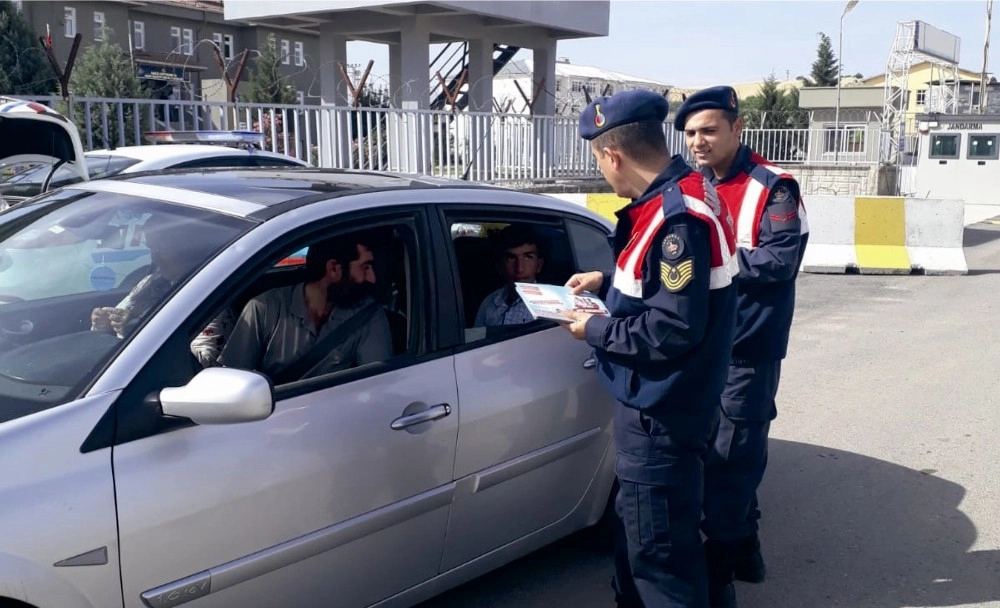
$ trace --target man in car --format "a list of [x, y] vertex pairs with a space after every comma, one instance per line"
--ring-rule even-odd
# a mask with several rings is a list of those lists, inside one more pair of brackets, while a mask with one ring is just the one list
[[496, 238], [496, 261], [499, 272], [504, 277], [506, 284], [486, 297], [480, 305], [474, 325], [478, 327], [524, 324], [532, 322], [533, 318], [515, 288], [515, 282], [534, 283], [544, 264], [543, 239], [529, 226], [521, 224], [513, 224], [504, 228]]
[[375, 282], [374, 255], [366, 236], [356, 235], [312, 244], [306, 254], [306, 282], [270, 290], [250, 300], [244, 308], [221, 354], [220, 363], [224, 366], [259, 371], [270, 376], [276, 385], [392, 358], [393, 351], [390, 327], [385, 311], [372, 296]]
[[668, 101], [652, 91], [635, 90], [593, 100], [579, 116], [580, 135], [589, 142], [599, 169], [618, 196], [633, 201], [617, 212], [618, 222], [612, 242], [617, 266], [612, 276], [596, 271], [573, 275], [566, 284], [575, 292], [590, 291], [606, 299], [611, 316], [569, 312], [574, 321], [564, 325], [574, 336], [594, 347], [600, 380], [619, 402], [615, 410], [616, 473], [621, 487], [615, 504], [621, 520], [615, 563], [615, 597], [619, 607], [702, 608], [708, 606], [708, 583], [700, 529], [703, 491], [703, 464], [718, 417], [718, 399], [724, 384], [732, 343], [736, 297], [735, 242], [728, 213], [720, 204], [713, 187], [678, 155], [671, 157], [666, 144], [663, 123], [668, 113]]
[[766, 469], [769, 426], [777, 414], [775, 399], [779, 382], [781, 362], [786, 356], [795, 302], [796, 280], [808, 240], [808, 228], [798, 183], [793, 177], [741, 142], [742, 124], [735, 90], [727, 85], [704, 89], [688, 97], [676, 115], [674, 129], [684, 132], [687, 145], [704, 175], [711, 180], [735, 222], [740, 270], [736, 332], [726, 387], [722, 394], [720, 423], [706, 467], [704, 532], [712, 595], [720, 606], [735, 605], [733, 579], [760, 584], [767, 573], [758, 541], [759, 512], [756, 492]]
[[[193, 223], [175, 222], [165, 217], [152, 216], [144, 222], [142, 230], [150, 255], [152, 272], [138, 282], [125, 298], [114, 307], [99, 307], [92, 310], [91, 317], [91, 330], [96, 331], [112, 332], [122, 339], [135, 328], [146, 314], [167, 297], [177, 283], [186, 276], [200, 256], [195, 246], [178, 247], [177, 242], [197, 242], [198, 239], [184, 240], [184, 234], [195, 227]], [[217, 316], [191, 343], [191, 352], [203, 367], [215, 366], [226, 336], [235, 321], [232, 314], [227, 309]]]

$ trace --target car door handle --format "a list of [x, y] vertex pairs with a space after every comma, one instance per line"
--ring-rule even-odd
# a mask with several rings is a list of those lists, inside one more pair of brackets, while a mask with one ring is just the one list
[[429, 408], [426, 410], [403, 416], [393, 420], [390, 426], [391, 430], [402, 430], [415, 425], [436, 420], [448, 416], [451, 412], [451, 407], [447, 404], [439, 404]]

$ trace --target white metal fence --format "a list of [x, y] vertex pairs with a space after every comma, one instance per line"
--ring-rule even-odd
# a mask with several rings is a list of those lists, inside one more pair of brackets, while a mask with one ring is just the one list
[[[579, 138], [576, 117], [370, 108], [355, 109], [330, 106], [238, 104], [211, 102], [114, 99], [71, 97], [67, 102], [57, 97], [33, 97], [66, 113], [79, 127], [87, 150], [143, 144], [143, 132], [155, 130], [249, 129], [265, 133], [265, 149], [304, 159], [316, 166], [430, 174], [488, 182], [522, 182], [600, 176], [587, 143]], [[844, 126], [839, 133], [831, 129], [744, 129], [744, 141], [778, 164], [875, 164], [879, 161], [880, 135], [875, 127]], [[666, 124], [665, 130], [671, 151], [689, 158], [682, 135]]]

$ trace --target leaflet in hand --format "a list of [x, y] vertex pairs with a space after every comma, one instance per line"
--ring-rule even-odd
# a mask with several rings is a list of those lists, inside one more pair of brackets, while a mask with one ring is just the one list
[[515, 288], [534, 319], [545, 319], [563, 322], [569, 322], [573, 320], [563, 316], [556, 311], [567, 310], [606, 316], [610, 314], [604, 303], [596, 296], [588, 292], [584, 292], [578, 295], [574, 295], [569, 287], [548, 284], [528, 283], [515, 283]]

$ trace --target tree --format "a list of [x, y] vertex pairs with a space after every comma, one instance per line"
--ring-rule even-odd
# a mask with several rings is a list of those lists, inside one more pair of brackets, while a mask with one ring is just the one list
[[838, 77], [838, 59], [834, 54], [830, 38], [824, 33], [820, 32], [820, 42], [817, 48], [817, 59], [813, 62], [810, 74], [810, 78], [803, 78], [806, 87], [815, 87], [836, 86]]
[[55, 77], [40, 45], [28, 22], [10, 0], [0, 0], [0, 93], [19, 95], [47, 95], [52, 93], [56, 82]]
[[282, 57], [278, 53], [277, 44], [274, 34], [269, 34], [265, 43], [254, 63], [250, 84], [249, 98], [251, 103], [274, 104], [293, 104], [296, 100], [296, 93], [294, 89], [280, 73]]
[[[274, 34], [269, 34], [255, 61], [249, 85], [249, 99], [251, 103], [282, 105], [296, 103], [296, 93], [294, 89], [280, 73], [282, 58], [279, 54]], [[263, 110], [259, 120], [254, 121], [252, 129], [265, 134], [264, 148], [285, 154], [285, 133], [287, 129], [290, 152], [294, 150], [294, 132], [293, 121], [287, 120], [288, 109]], [[272, 139], [272, 132], [277, 135]]]
[[[69, 90], [74, 96], [113, 99], [137, 99], [146, 97], [129, 55], [116, 43], [112, 42], [112, 29], [104, 28], [101, 40], [85, 49], [75, 65], [70, 78]], [[115, 104], [92, 103], [90, 111], [90, 132], [95, 148], [113, 148], [124, 138], [125, 146], [138, 144], [134, 124], [135, 108], [129, 104], [122, 104], [122, 116], [120, 121]], [[72, 115], [85, 140], [87, 125], [84, 107], [80, 106]]]
[[757, 94], [746, 98], [740, 106], [745, 128], [782, 130], [770, 133], [759, 142], [755, 142], [755, 146], [762, 155], [777, 161], [793, 159], [805, 149], [805, 132], [795, 130], [808, 127], [808, 115], [798, 107], [798, 89], [794, 88], [788, 91], [782, 91], [773, 72], [762, 83]]

